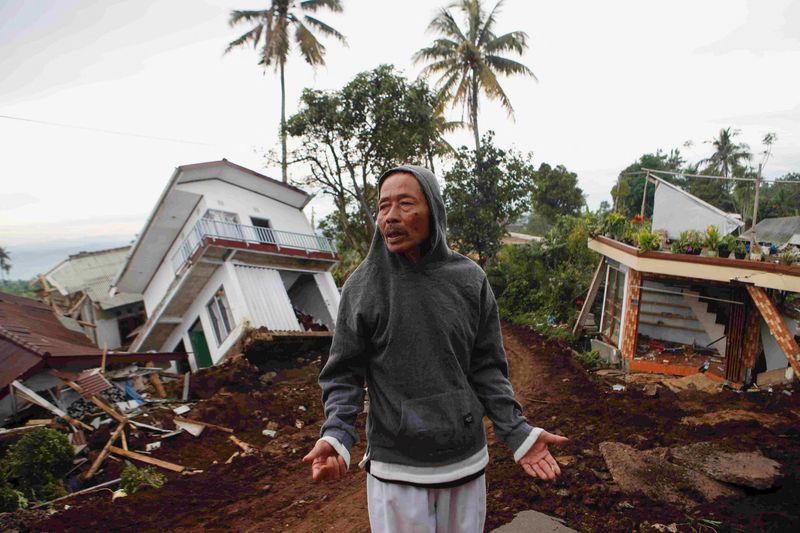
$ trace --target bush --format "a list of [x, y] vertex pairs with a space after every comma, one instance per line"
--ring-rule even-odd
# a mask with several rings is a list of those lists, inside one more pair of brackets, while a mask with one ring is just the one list
[[18, 481], [20, 492], [31, 500], [45, 501], [64, 495], [65, 491], [61, 480], [73, 466], [74, 451], [66, 435], [52, 429], [44, 428], [27, 434], [9, 448], [8, 452], [3, 460], [3, 469]]
[[135, 465], [130, 464], [126, 466], [121, 475], [120, 486], [127, 494], [132, 494], [140, 490], [148, 488], [160, 488], [166, 483], [167, 477], [158, 471], [153, 467], [146, 467], [139, 470]]
[[12, 512], [22, 507], [23, 508], [27, 506], [27, 500], [19, 491], [15, 490], [6, 477], [4, 472], [0, 472], [0, 512]]
[[657, 234], [645, 229], [639, 231], [637, 239], [638, 241], [638, 247], [640, 252], [659, 250], [661, 246], [661, 237]]
[[582, 366], [588, 370], [592, 370], [598, 368], [602, 362], [601, 357], [599, 351], [595, 350], [591, 350], [589, 351], [585, 351], [579, 354], [578, 360]]

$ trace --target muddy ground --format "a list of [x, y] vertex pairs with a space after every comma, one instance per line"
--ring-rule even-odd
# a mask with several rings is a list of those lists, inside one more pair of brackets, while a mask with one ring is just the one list
[[[564, 464], [562, 477], [554, 482], [533, 481], [514, 463], [509, 452], [490, 435], [491, 463], [487, 469], [488, 489], [487, 531], [510, 521], [520, 511], [533, 509], [564, 519], [567, 525], [579, 531], [651, 531], [644, 523], [676, 524], [679, 531], [800, 531], [800, 502], [797, 497], [800, 462], [800, 394], [723, 392], [713, 395], [696, 392], [676, 394], [663, 390], [654, 399], [630, 385], [625, 392], [613, 392], [605, 379], [585, 372], [574, 360], [567, 347], [545, 340], [528, 329], [503, 326], [512, 382], [530, 422], [571, 438], [568, 444], [554, 453]], [[309, 532], [315, 531], [368, 532], [364, 473], [354, 468], [344, 480], [328, 484], [311, 484], [307, 467], [299, 460], [315, 443], [323, 415], [316, 379], [321, 363], [318, 359], [297, 368], [279, 370], [271, 380], [258, 381], [258, 373], [240, 365], [233, 369], [214, 369], [192, 386], [193, 398], [207, 397], [184, 416], [231, 427], [237, 437], [259, 449], [253, 456], [229, 458], [238, 450], [225, 433], [207, 428], [198, 438], [185, 434], [166, 440], [153, 456], [204, 471], [194, 475], [168, 474], [170, 480], [162, 489], [142, 492], [111, 502], [110, 490], [70, 499], [53, 514], [28, 511], [2, 517], [0, 526], [25, 531], [278, 531]], [[783, 465], [784, 480], [779, 488], [701, 505], [691, 509], [653, 502], [645, 497], [623, 494], [612, 480], [598, 447], [604, 441], [622, 442], [641, 450], [713, 440], [732, 452], [758, 450]], [[96, 482], [117, 477], [124, 463], [110, 461]], [[151, 412], [151, 422], [172, 428], [170, 411], [163, 409]], [[128, 436], [131, 449], [137, 450], [155, 439], [143, 433]], [[739, 410], [757, 413], [756, 419], [742, 420], [724, 413]], [[278, 423], [277, 438], [261, 435], [269, 420]], [[681, 418], [705, 416], [702, 424], [683, 424]], [[363, 442], [352, 453], [356, 461], [363, 453]]]

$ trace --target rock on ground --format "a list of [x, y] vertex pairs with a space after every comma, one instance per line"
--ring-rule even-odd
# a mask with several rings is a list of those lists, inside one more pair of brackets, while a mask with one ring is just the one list
[[600, 444], [600, 449], [613, 478], [624, 493], [641, 493], [653, 500], [689, 507], [693, 507], [707, 501], [713, 501], [721, 497], [734, 497], [740, 492], [714, 480], [703, 474], [671, 463], [665, 458], [663, 450], [640, 451], [630, 446], [615, 442], [605, 442]]
[[511, 522], [493, 530], [492, 533], [528, 533], [532, 532], [541, 533], [578, 533], [577, 531], [568, 527], [563, 524], [563, 520], [532, 510], [519, 512]]
[[776, 485], [781, 476], [781, 468], [779, 463], [764, 456], [760, 451], [731, 453], [718, 450], [710, 443], [699, 443], [686, 446], [671, 448], [668, 453], [669, 460], [677, 464], [701, 472], [716, 480], [761, 490], [770, 489]]

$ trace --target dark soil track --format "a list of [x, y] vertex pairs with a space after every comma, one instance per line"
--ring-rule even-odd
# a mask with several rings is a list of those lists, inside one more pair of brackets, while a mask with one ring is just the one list
[[[639, 531], [641, 523], [677, 523], [680, 531], [712, 531], [699, 522], [702, 518], [721, 522], [716, 531], [800, 531], [800, 505], [797, 474], [800, 467], [800, 394], [733, 393], [676, 395], [662, 391], [658, 398], [647, 397], [633, 387], [620, 394], [578, 366], [567, 347], [544, 340], [529, 329], [504, 326], [512, 383], [531, 423], [570, 437], [570, 442], [554, 453], [564, 461], [562, 477], [554, 482], [539, 482], [526, 476], [503, 446], [490, 435], [491, 462], [487, 470], [488, 488], [487, 531], [510, 521], [520, 511], [533, 509], [563, 518], [570, 527], [582, 531]], [[186, 416], [232, 427], [238, 437], [264, 450], [258, 455], [225, 461], [237, 450], [224, 433], [207, 430], [197, 439], [185, 434], [165, 442], [154, 456], [204, 470], [193, 476], [170, 475], [170, 480], [161, 490], [138, 493], [111, 503], [108, 491], [69, 500], [70, 509], [48, 517], [23, 513], [0, 520], [0, 526], [37, 531], [296, 531], [368, 532], [364, 473], [354, 467], [344, 480], [329, 484], [311, 484], [307, 467], [299, 460], [315, 441], [322, 419], [316, 362], [296, 369], [281, 370], [271, 386], [252, 381], [243, 387], [241, 374], [237, 374], [238, 387], [218, 375], [222, 388]], [[768, 493], [750, 493], [744, 498], [719, 501], [688, 510], [621, 493], [609, 474], [597, 445], [605, 441], [619, 441], [640, 449], [687, 444], [715, 440], [732, 451], [760, 450], [783, 465], [785, 476], [781, 488]], [[756, 421], [728, 421], [714, 426], [680, 424], [683, 417], [736, 409], [754, 412], [772, 418], [769, 427]], [[279, 422], [278, 438], [270, 439], [261, 434], [267, 419]], [[119, 462], [108, 466], [107, 479], [119, 472]], [[133, 440], [131, 448], [140, 450], [149, 439]], [[364, 453], [362, 443], [353, 451], [354, 463]], [[294, 420], [304, 421], [304, 428], [294, 428]]]

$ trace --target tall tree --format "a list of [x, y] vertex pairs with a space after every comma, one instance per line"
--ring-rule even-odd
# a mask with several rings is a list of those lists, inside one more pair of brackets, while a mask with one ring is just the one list
[[0, 247], [0, 270], [3, 274], [3, 277], [7, 276], [10, 272], [11, 268], [11, 262], [10, 253], [4, 247]]
[[748, 145], [744, 143], [736, 143], [734, 139], [740, 134], [740, 130], [733, 130], [729, 127], [720, 130], [718, 137], [706, 142], [712, 144], [714, 148], [713, 154], [708, 158], [700, 162], [709, 165], [708, 170], [718, 173], [725, 177], [731, 177], [735, 171], [739, 171], [744, 168], [744, 163], [750, 160], [751, 156]]
[[576, 174], [567, 170], [563, 165], [558, 165], [554, 168], [543, 162], [533, 177], [533, 190], [531, 194], [531, 199], [534, 213], [543, 216], [551, 225], [559, 215], [578, 215], [585, 204], [582, 190], [577, 186], [578, 178]]
[[480, 151], [472, 151], [464, 147], [456, 153], [454, 166], [445, 176], [444, 195], [448, 218], [449, 236], [455, 248], [463, 254], [477, 254], [478, 262], [483, 268], [494, 257], [499, 249], [506, 225], [518, 219], [529, 207], [532, 178], [536, 171], [529, 157], [500, 149], [493, 145], [493, 136], [490, 131], [484, 138]]
[[[681, 172], [684, 161], [678, 148], [666, 152], [660, 149], [653, 153], [644, 154], [634, 163], [630, 165], [620, 172], [617, 183], [612, 189], [611, 193], [615, 203], [616, 210], [630, 217], [640, 213], [642, 202], [642, 197], [645, 192], [645, 172], [641, 170], [644, 168], [674, 172]], [[645, 217], [652, 217], [654, 194], [654, 187], [650, 186], [647, 190], [647, 198], [645, 204]], [[658, 174], [660, 178], [678, 185], [684, 185], [683, 181], [677, 177], [666, 174]]]
[[294, 0], [271, 0], [269, 8], [262, 10], [232, 10], [228, 21], [232, 27], [242, 23], [252, 24], [251, 28], [239, 37], [228, 44], [225, 54], [236, 48], [251, 45], [256, 49], [260, 47], [259, 64], [266, 68], [273, 65], [280, 77], [281, 95], [281, 122], [280, 126], [281, 146], [281, 166], [283, 183], [288, 181], [287, 166], [286, 98], [285, 83], [285, 65], [291, 49], [290, 32], [294, 28], [294, 38], [305, 61], [313, 67], [325, 64], [324, 57], [326, 49], [312, 32], [312, 28], [320, 33], [346, 43], [345, 37], [331, 26], [304, 12], [314, 13], [321, 8], [326, 8], [334, 12], [343, 12], [341, 0], [304, 0], [299, 2], [299, 10]]
[[[427, 66], [422, 70], [422, 75], [439, 74], [437, 87], [442, 98], [441, 103], [465, 106], [468, 111], [473, 132], [476, 152], [481, 150], [478, 122], [479, 95], [482, 91], [489, 99], [498, 100], [513, 118], [513, 108], [508, 97], [497, 79], [498, 75], [519, 75], [537, 78], [528, 67], [505, 56], [509, 54], [522, 55], [528, 47], [526, 32], [515, 31], [499, 35], [495, 34], [496, 17], [504, 0], [499, 1], [489, 13], [485, 12], [481, 0], [460, 0], [449, 8], [442, 8], [429, 25], [429, 30], [441, 35], [431, 45], [416, 52], [413, 57], [414, 62], [428, 62]], [[462, 30], [450, 9], [461, 11], [467, 26]]]
[[434, 116], [435, 96], [423, 81], [410, 83], [390, 66], [383, 65], [373, 70], [360, 73], [341, 90], [328, 92], [308, 89], [302, 94], [300, 110], [288, 120], [288, 133], [301, 140], [300, 147], [292, 153], [293, 161], [307, 164], [308, 173], [304, 183], [319, 189], [333, 200], [336, 207], [336, 222], [326, 221], [327, 227], [336, 226], [346, 238], [347, 247], [357, 250], [361, 257], [365, 255], [375, 229], [373, 210], [376, 203], [376, 179], [384, 171], [398, 164], [407, 162], [423, 164], [444, 148], [440, 138], [440, 121]]

